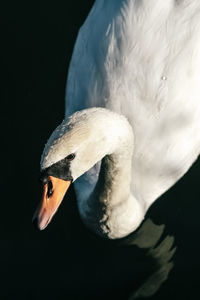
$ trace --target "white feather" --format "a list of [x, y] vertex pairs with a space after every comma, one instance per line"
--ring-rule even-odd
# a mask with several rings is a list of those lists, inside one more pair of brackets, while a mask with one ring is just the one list
[[200, 148], [200, 13], [200, 2], [188, 0], [177, 1], [173, 0], [145, 0], [141, 1], [133, 0], [125, 0], [109, 1], [97, 0], [85, 22], [79, 32], [71, 61], [67, 84], [66, 103], [66, 116], [70, 115], [77, 110], [95, 106], [103, 106], [126, 116], [134, 130], [135, 142], [132, 177], [132, 182], [134, 195], [146, 202], [148, 206], [178, 180], [189, 168], [199, 154]]
[[[181, 178], [198, 156], [200, 151], [200, 10], [200, 2], [196, 0], [118, 0], [112, 1], [96, 0], [92, 9], [78, 35], [71, 62], [68, 76], [66, 94], [66, 118], [78, 110], [94, 107], [104, 107], [126, 117], [132, 127], [135, 141], [133, 155], [131, 177], [131, 191], [138, 203], [142, 203], [144, 214], [151, 204], [177, 181]], [[75, 184], [78, 195], [78, 199], [85, 198], [91, 193], [97, 181], [100, 168], [99, 162], [79, 179]]]

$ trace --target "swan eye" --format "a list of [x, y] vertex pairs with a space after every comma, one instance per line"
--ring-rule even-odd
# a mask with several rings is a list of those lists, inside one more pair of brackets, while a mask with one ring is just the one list
[[53, 186], [51, 180], [49, 180], [48, 183], [48, 188], [47, 195], [49, 199], [50, 197], [53, 193]]
[[73, 153], [69, 155], [65, 158], [69, 161], [71, 161], [75, 158], [75, 154]]

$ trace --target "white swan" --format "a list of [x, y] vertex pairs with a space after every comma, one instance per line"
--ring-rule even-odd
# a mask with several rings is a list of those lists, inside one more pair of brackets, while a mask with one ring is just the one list
[[140, 0], [120, 0], [110, 1], [96, 0], [93, 7], [80, 31], [75, 45], [68, 76], [66, 96], [66, 118], [58, 128], [54, 131], [46, 145], [41, 160], [42, 180], [44, 184], [43, 199], [35, 214], [34, 219], [40, 229], [44, 229], [50, 221], [61, 201], [71, 181], [75, 181], [75, 187], [80, 215], [84, 223], [96, 233], [113, 239], [124, 237], [139, 226], [151, 204], [177, 181], [188, 169], [198, 156], [200, 151], [200, 2], [196, 0]]

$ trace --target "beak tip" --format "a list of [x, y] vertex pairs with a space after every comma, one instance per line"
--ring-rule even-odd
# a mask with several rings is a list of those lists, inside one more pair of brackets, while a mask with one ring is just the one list
[[32, 223], [34, 227], [37, 231], [41, 231], [42, 230], [39, 225], [38, 218], [37, 217], [33, 217], [32, 222]]
[[34, 216], [32, 219], [32, 223], [34, 227], [37, 231], [42, 231], [46, 228], [49, 223], [49, 221], [50, 217], [48, 220], [44, 225], [43, 223], [45, 222], [41, 222], [37, 216]]

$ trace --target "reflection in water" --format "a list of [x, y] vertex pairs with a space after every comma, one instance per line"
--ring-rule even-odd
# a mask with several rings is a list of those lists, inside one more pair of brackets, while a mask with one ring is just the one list
[[47, 236], [48, 231], [41, 233], [36, 232], [38, 239], [18, 241], [1, 241], [0, 245], [1, 283], [0, 299], [23, 299], [42, 300], [46, 299], [51, 300], [59, 299], [76, 300], [128, 300], [149, 297], [156, 293], [162, 284], [167, 278], [173, 266], [172, 258], [175, 251], [174, 242], [174, 238], [166, 235], [166, 230], [164, 225], [159, 226], [154, 224], [150, 219], [146, 220], [137, 231], [126, 238], [116, 241], [105, 240], [92, 235], [80, 222], [78, 226], [78, 219], [72, 215], [70, 221], [69, 232], [73, 232], [73, 235], [66, 240], [66, 235], [63, 234], [63, 239], [55, 238], [59, 230], [56, 228], [53, 239], [51, 230]]
[[168, 235], [162, 238], [165, 227], [165, 225], [157, 225], [153, 223], [151, 219], [147, 219], [142, 225], [137, 232], [132, 234], [126, 238], [122, 241], [121, 245], [136, 246], [142, 249], [147, 249], [146, 256], [153, 261], [155, 268], [153, 272], [139, 288], [130, 295], [129, 300], [140, 298], [149, 297], [153, 295], [158, 291], [161, 286], [163, 282], [167, 280], [169, 273], [173, 267], [173, 261], [171, 260], [177, 248], [173, 245], [174, 243], [174, 237]]

